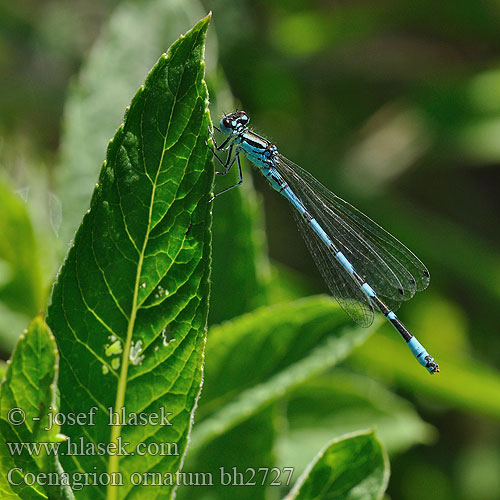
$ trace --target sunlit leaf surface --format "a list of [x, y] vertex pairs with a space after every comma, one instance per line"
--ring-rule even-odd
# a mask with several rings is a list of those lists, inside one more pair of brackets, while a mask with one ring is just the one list
[[30, 454], [26, 448], [18, 449], [25, 443], [36, 445], [43, 443], [58, 445], [63, 439], [58, 435], [59, 427], [53, 416], [58, 410], [56, 395], [59, 361], [55, 339], [42, 318], [39, 316], [34, 319], [18, 342], [12, 356], [0, 389], [0, 460], [2, 471], [0, 475], [0, 491], [2, 499], [31, 499], [56, 498], [61, 500], [74, 498], [71, 489], [66, 486], [45, 484], [41, 481], [25, 481], [25, 477], [37, 478], [39, 473], [61, 473], [62, 470], [56, 454], [46, 454], [43, 450]]
[[291, 493], [287, 496], [285, 500], [343, 500], [374, 500], [381, 499], [387, 485], [389, 470], [389, 465], [383, 448], [372, 432], [366, 433], [361, 432], [333, 441], [322, 450], [301, 477]]
[[[207, 92], [204, 80], [203, 50], [208, 17], [176, 42], [154, 67], [133, 99], [124, 121], [110, 144], [89, 211], [84, 218], [54, 287], [47, 319], [56, 336], [61, 356], [60, 394], [62, 412], [88, 413], [93, 406], [98, 408], [94, 426], [64, 426], [63, 431], [73, 441], [81, 440], [90, 444], [128, 442], [126, 456], [89, 454], [62, 457], [68, 471], [107, 471], [122, 474], [124, 486], [108, 489], [108, 498], [170, 498], [175, 484], [133, 489], [129, 476], [135, 472], [176, 472], [180, 467], [192, 421], [192, 414], [200, 389], [208, 300], [208, 280], [210, 260], [210, 206], [207, 202], [212, 182], [211, 155], [206, 145], [208, 131]], [[165, 415], [169, 418], [141, 425], [109, 425], [110, 409], [115, 412]], [[164, 453], [140, 450], [138, 444], [162, 441], [170, 446]], [[105, 493], [105, 485], [82, 489], [81, 498], [101, 498]]]

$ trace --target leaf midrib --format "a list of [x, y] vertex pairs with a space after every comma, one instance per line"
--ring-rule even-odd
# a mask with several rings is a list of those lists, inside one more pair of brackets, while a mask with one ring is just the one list
[[[138, 299], [139, 288], [141, 279], [143, 262], [146, 249], [152, 228], [151, 227], [152, 215], [157, 184], [158, 179], [166, 150], [166, 143], [170, 126], [171, 120], [177, 100], [180, 86], [185, 70], [186, 65], [183, 65], [182, 72], [174, 97], [167, 129], [163, 137], [162, 153], [159, 162], [152, 188], [148, 216], [148, 224], [142, 248], [138, 260], [131, 314], [127, 329], [127, 334], [122, 356], [122, 363], [118, 383], [117, 394], [114, 409], [119, 410], [124, 405], [128, 371], [130, 350], [137, 312], [139, 308]], [[119, 454], [111, 454], [109, 461], [108, 472], [112, 478], [114, 472], [119, 473]], [[118, 444], [118, 439], [121, 434], [121, 425], [113, 425], [111, 433], [110, 442]], [[118, 497], [118, 487], [110, 483], [107, 489], [107, 498], [110, 500], [116, 500]], [[144, 144], [144, 139], [142, 131], [144, 107], [143, 107], [141, 118], [141, 139]], [[146, 166], [145, 158], [143, 156], [145, 174], [149, 177]], [[196, 37], [193, 46], [197, 41], [198, 37]]]

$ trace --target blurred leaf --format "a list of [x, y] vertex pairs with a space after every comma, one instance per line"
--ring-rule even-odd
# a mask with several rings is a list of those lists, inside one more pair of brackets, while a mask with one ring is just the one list
[[[211, 295], [210, 324], [218, 323], [228, 320], [266, 304], [268, 300], [267, 287], [270, 275], [269, 264], [267, 257], [260, 198], [255, 192], [248, 174], [241, 186], [226, 193], [214, 200], [213, 251], [213, 290]], [[216, 182], [215, 191], [221, 190], [220, 183]], [[216, 165], [217, 170], [222, 167]]]
[[218, 408], [225, 402], [232, 401], [235, 395], [246, 389], [254, 387], [295, 364], [316, 351], [320, 343], [329, 340], [338, 343], [337, 349], [348, 354], [345, 350], [347, 346], [352, 347], [366, 337], [366, 334], [355, 333], [350, 336], [347, 332], [369, 331], [356, 326], [329, 296], [316, 296], [260, 309], [211, 328], [208, 335], [204, 390], [197, 417], [203, 416]]
[[[92, 455], [62, 457], [66, 471], [122, 472], [125, 485], [120, 492], [120, 497], [133, 488], [128, 476], [133, 472], [151, 470], [174, 473], [181, 467], [200, 387], [209, 291], [208, 281], [210, 262], [210, 207], [207, 202], [213, 179], [210, 152], [206, 146], [209, 124], [207, 90], [204, 81], [204, 42], [209, 20], [208, 16], [173, 44], [166, 55], [161, 57], [133, 99], [124, 121], [109, 145], [105, 162], [88, 211], [83, 220], [54, 287], [47, 319], [57, 339], [61, 357], [61, 412], [87, 413], [93, 405], [99, 408], [94, 426], [64, 426], [63, 431], [74, 441], [81, 439], [88, 444], [128, 442], [129, 452], [139, 443], [151, 440], [175, 444], [177, 453], [159, 454], [147, 450], [148, 454], [110, 455], [97, 462]], [[170, 425], [108, 425], [110, 406], [116, 412], [158, 414], [164, 409], [169, 415]], [[146, 487], [140, 494], [150, 497], [172, 495], [173, 485]], [[106, 493], [103, 485], [83, 489], [79, 495], [89, 499]], [[116, 487], [110, 486], [107, 498], [117, 498]]]
[[15, 342], [29, 321], [44, 305], [47, 292], [42, 274], [38, 245], [25, 203], [15, 194], [10, 191], [4, 184], [0, 183], [0, 232], [2, 236], [0, 243], [0, 345], [9, 351], [14, 346]]
[[[214, 200], [213, 243], [213, 258], [211, 298], [209, 317], [209, 324], [216, 324], [233, 318], [268, 303], [269, 294], [268, 289], [270, 274], [264, 226], [264, 218], [261, 198], [255, 192], [251, 176], [248, 170], [244, 174], [244, 181], [240, 187], [233, 189]], [[207, 81], [212, 84], [210, 105], [212, 118], [216, 127], [221, 116], [234, 108], [233, 100], [226, 81], [222, 74], [213, 74]], [[236, 168], [223, 178], [218, 178], [214, 187], [214, 193], [237, 182]], [[221, 170], [221, 165], [214, 159], [216, 170]]]
[[[273, 442], [275, 437], [275, 427], [274, 408], [270, 407], [263, 410], [212, 441], [195, 455], [187, 454], [187, 459], [183, 469], [185, 473], [202, 471], [211, 473], [214, 480], [213, 485], [205, 487], [196, 486], [193, 494], [193, 488], [180, 488], [176, 493], [179, 500], [193, 498], [198, 500], [207, 499], [232, 500], [236, 498], [240, 500], [263, 500], [268, 498], [265, 490], [269, 487], [269, 483], [273, 478], [270, 473], [265, 477], [261, 468], [271, 469], [275, 461]], [[250, 482], [256, 483], [251, 486]]]
[[323, 444], [334, 437], [368, 427], [376, 427], [377, 432], [388, 451], [394, 453], [403, 451], [415, 444], [430, 442], [435, 433], [433, 428], [422, 420], [409, 403], [393, 394], [372, 379], [342, 372], [337, 371], [308, 382], [294, 390], [290, 395], [287, 407], [287, 426], [279, 435], [277, 449], [280, 467], [294, 465], [295, 471], [302, 471]]
[[[432, 492], [432, 496], [433, 500], [446, 500], [458, 498], [470, 498], [463, 496], [463, 491], [455, 490], [452, 486], [452, 478], [447, 469], [448, 462], [453, 464], [454, 452], [448, 449], [442, 454], [438, 452], [440, 456], [436, 461], [431, 459], [435, 457], [429, 457], [429, 450], [424, 449], [420, 457], [416, 459], [411, 455], [408, 457], [402, 457], [400, 464], [394, 464], [392, 468], [392, 478], [395, 478], [397, 472], [399, 472], [398, 480], [401, 484], [404, 498], [408, 500], [420, 500], [422, 497], [422, 484], [425, 483], [425, 491]], [[400, 468], [396, 473], [396, 465]]]
[[433, 163], [437, 160], [443, 165], [446, 158], [451, 168], [461, 167], [466, 162], [470, 162], [479, 167], [497, 163], [500, 158], [500, 150], [498, 146], [500, 111], [497, 98], [499, 73], [497, 69], [490, 69], [486, 71], [474, 72], [466, 78], [461, 74], [449, 80], [438, 81], [431, 84], [425, 83], [416, 86], [408, 96], [411, 101], [410, 107], [418, 106], [426, 120], [425, 129], [432, 132], [433, 152], [426, 161]]
[[271, 277], [269, 285], [269, 295], [273, 304], [277, 304], [281, 302], [287, 302], [318, 293], [318, 288], [313, 286], [311, 277], [300, 273], [274, 260], [271, 264]]
[[[30, 324], [27, 331], [17, 343], [0, 389], [0, 437], [2, 454], [1, 459], [0, 490], [4, 499], [56, 498], [61, 499], [74, 499], [71, 488], [64, 486], [33, 484], [24, 481], [25, 474], [54, 473], [63, 473], [57, 455], [44, 452], [30, 454], [25, 447], [19, 454], [11, 450], [23, 443], [57, 443], [63, 439], [58, 436], [59, 426], [54, 423], [53, 415], [58, 411], [56, 396], [59, 360], [55, 339], [42, 318], [38, 316]], [[13, 423], [13, 419], [23, 422], [18, 425]], [[12, 470], [10, 482], [6, 475]]]
[[185, 31], [203, 15], [203, 9], [197, 1], [167, 0], [136, 1], [122, 2], [117, 8], [93, 48], [75, 84], [71, 87], [64, 114], [64, 131], [62, 139], [59, 166], [60, 179], [58, 193], [62, 201], [63, 215], [61, 238], [64, 246], [70, 241], [90, 201], [90, 195], [104, 157], [107, 141], [121, 123], [121, 113], [129, 102], [131, 96], [143, 81], [143, 76], [160, 56], [162, 51], [171, 44], [180, 33]]
[[410, 392], [464, 411], [500, 418], [500, 399], [491, 396], [495, 394], [500, 394], [500, 373], [470, 358], [454, 356], [450, 356], [445, 352], [440, 352], [439, 345], [436, 352], [430, 345], [426, 345], [440, 365], [441, 373], [431, 376], [417, 364], [415, 364], [404, 342], [393, 333], [391, 336], [378, 335], [360, 348], [350, 359], [350, 363], [359, 367], [376, 373], [385, 379], [404, 388], [405, 392]]
[[319, 453], [315, 460], [299, 479], [293, 489], [285, 500], [319, 500], [323, 499], [368, 500], [380, 499], [386, 489], [389, 477], [389, 464], [384, 450], [381, 444], [372, 432], [365, 431], [349, 435], [331, 442]]
[[499, 144], [500, 132], [500, 115], [493, 118], [478, 120], [474, 123], [469, 124], [463, 127], [457, 135], [457, 143], [461, 152], [477, 161], [484, 162], [485, 165], [489, 163], [496, 165], [500, 158], [500, 148]]
[[[470, 344], [468, 338], [468, 324], [464, 311], [460, 309], [458, 305], [437, 294], [432, 290], [427, 290], [425, 294], [413, 302], [409, 319], [415, 326], [415, 331], [418, 331], [418, 336], [428, 347], [444, 353], [449, 357], [455, 356], [458, 358], [464, 355], [470, 348]], [[439, 336], [434, 333], [439, 331]]]
[[356, 139], [345, 153], [339, 168], [344, 179], [352, 185], [358, 192], [369, 194], [379, 191], [384, 192], [388, 183], [392, 182], [413, 166], [429, 149], [431, 141], [430, 132], [422, 112], [416, 108], [412, 108], [399, 102], [390, 102], [373, 114], [362, 128], [356, 135]]
[[497, 67], [490, 68], [475, 75], [470, 78], [466, 85], [466, 91], [471, 106], [477, 113], [484, 113], [488, 115], [494, 115], [500, 113], [500, 69]]
[[[389, 230], [416, 252], [427, 265], [431, 273], [430, 291], [436, 286], [441, 290], [459, 291], [464, 296], [470, 295], [470, 300], [475, 300], [467, 311], [468, 321], [474, 323], [474, 329], [471, 333], [481, 337], [478, 341], [487, 344], [486, 352], [495, 353], [499, 346], [495, 336], [487, 335], [492, 328], [496, 328], [496, 316], [490, 313], [500, 304], [500, 289], [497, 285], [500, 278], [500, 257], [494, 246], [487, 243], [465, 227], [431, 211], [428, 207], [421, 207], [417, 210], [405, 200], [390, 197], [372, 199], [370, 205], [371, 209], [370, 214], [377, 221], [383, 221], [390, 214], [398, 213], [398, 217], [391, 217]], [[483, 224], [490, 224], [486, 219]]]
[[330, 11], [315, 9], [300, 12], [278, 18], [278, 22], [273, 32], [273, 39], [276, 46], [281, 51], [288, 54], [301, 56], [308, 55], [324, 50], [333, 45], [339, 45], [357, 42], [364, 40], [376, 30], [379, 17], [375, 11], [366, 9], [364, 5], [354, 4], [343, 4]]
[[372, 329], [364, 329], [356, 326], [332, 300], [326, 297], [314, 297], [280, 305], [262, 309], [211, 329], [208, 338], [203, 396], [196, 417], [201, 420], [194, 429], [190, 453], [247, 419], [271, 403], [283, 397], [293, 388], [325, 371], [343, 359], [371, 333]]
[[23, 201], [9, 190], [5, 185], [0, 184], [0, 210], [2, 214], [0, 221], [0, 232], [2, 236], [0, 243], [0, 300], [12, 309], [33, 317], [44, 304], [44, 290], [42, 286], [42, 275], [38, 258], [37, 245], [30, 219]]
[[486, 500], [500, 497], [500, 477], [497, 472], [500, 470], [500, 451], [495, 441], [491, 439], [487, 434], [483, 434], [477, 442], [469, 443], [463, 454], [459, 457], [457, 471], [458, 481], [460, 489], [463, 493], [464, 497], [470, 500]]
[[16, 312], [11, 309], [0, 302], [0, 345], [4, 351], [10, 352], [13, 348], [20, 334], [25, 330], [28, 323], [29, 323], [29, 319], [28, 315]]

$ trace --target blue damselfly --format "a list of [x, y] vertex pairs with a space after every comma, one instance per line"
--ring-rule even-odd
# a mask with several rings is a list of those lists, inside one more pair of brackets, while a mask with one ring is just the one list
[[[267, 178], [273, 189], [283, 195], [291, 204], [301, 233], [311, 254], [331, 293], [340, 305], [355, 322], [364, 327], [371, 325], [374, 317], [374, 308], [378, 309], [401, 335], [417, 359], [431, 374], [438, 372], [440, 367], [394, 313], [402, 302], [411, 299], [416, 292], [426, 289], [430, 280], [430, 275], [426, 267], [406, 246], [360, 211], [328, 190], [310, 174], [280, 154], [274, 144], [248, 129], [249, 117], [243, 110], [225, 115], [220, 122], [220, 132], [229, 135], [219, 146], [215, 143], [214, 155], [224, 168], [218, 175], [226, 175], [236, 161], [239, 178], [238, 182], [214, 195], [210, 201], [219, 195], [241, 184], [242, 174], [239, 154], [243, 153], [259, 170]], [[221, 159], [216, 151], [227, 153], [226, 159]]]

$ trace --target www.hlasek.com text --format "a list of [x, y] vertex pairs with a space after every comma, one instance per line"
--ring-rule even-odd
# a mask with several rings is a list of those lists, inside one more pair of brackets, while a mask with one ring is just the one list
[[49, 456], [131, 456], [135, 455], [142, 456], [179, 456], [178, 444], [174, 442], [140, 442], [132, 447], [131, 442], [125, 441], [120, 435], [115, 442], [97, 442], [85, 441], [83, 437], [78, 438], [74, 440], [69, 437], [64, 441], [60, 442], [7, 442], [6, 444], [11, 456], [20, 456], [25, 449], [31, 456], [38, 456], [43, 453]]

